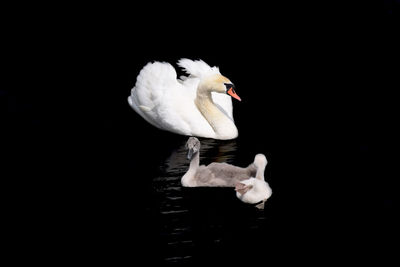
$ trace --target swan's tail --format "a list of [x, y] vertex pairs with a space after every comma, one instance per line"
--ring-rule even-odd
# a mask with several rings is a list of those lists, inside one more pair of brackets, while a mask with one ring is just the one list
[[174, 68], [169, 63], [155, 62], [150, 62], [142, 69], [137, 77], [135, 87], [131, 89], [131, 94], [128, 98], [128, 103], [136, 112], [148, 122], [154, 126], [161, 129], [165, 129], [162, 124], [157, 109], [166, 90], [176, 82], [176, 73]]
[[132, 89], [131, 96], [128, 97], [128, 102], [131, 107], [142, 117], [148, 122], [154, 126], [158, 128], [160, 128], [156, 122], [149, 116], [145, 113], [152, 110], [151, 109], [145, 106], [139, 104], [137, 101], [136, 93], [134, 89], [135, 89], [135, 87]]

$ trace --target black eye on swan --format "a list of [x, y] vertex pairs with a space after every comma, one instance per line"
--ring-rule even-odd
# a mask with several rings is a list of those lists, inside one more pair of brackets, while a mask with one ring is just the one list
[[224, 85], [225, 85], [227, 90], [232, 89], [230, 88], [235, 89], [235, 86], [231, 83], [224, 83]]

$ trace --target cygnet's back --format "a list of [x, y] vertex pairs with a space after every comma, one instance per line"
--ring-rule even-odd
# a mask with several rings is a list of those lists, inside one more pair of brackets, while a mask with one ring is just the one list
[[247, 168], [243, 168], [232, 165], [225, 163], [220, 163], [214, 162], [206, 166], [200, 166], [195, 175], [195, 179], [199, 186], [213, 186], [234, 187], [239, 182], [248, 179], [252, 176], [255, 176], [257, 170], [256, 166], [252, 163]]
[[[252, 163], [248, 167], [244, 168], [232, 165], [225, 163], [219, 163], [213, 162], [206, 167], [212, 175], [208, 177], [209, 183], [214, 183], [221, 184], [220, 186], [230, 187], [234, 187], [236, 183], [240, 182], [240, 181], [248, 179], [253, 176], [255, 176], [257, 170], [256, 166]], [[207, 173], [205, 172], [198, 172], [200, 180], [205, 180], [208, 178], [204, 177]]]

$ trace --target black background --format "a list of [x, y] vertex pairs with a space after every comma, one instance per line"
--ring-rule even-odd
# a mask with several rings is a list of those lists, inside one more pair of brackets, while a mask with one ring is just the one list
[[[280, 202], [283, 211], [271, 231], [279, 234], [261, 233], [274, 241], [257, 259], [270, 258], [283, 261], [293, 258], [298, 261], [313, 262], [315, 255], [322, 255], [327, 261], [341, 260], [343, 255], [362, 259], [372, 237], [382, 237], [379, 244], [384, 246], [393, 220], [394, 194], [390, 172], [384, 166], [394, 163], [382, 149], [390, 148], [389, 138], [393, 133], [386, 123], [393, 111], [393, 105], [384, 103], [379, 93], [389, 90], [392, 68], [388, 65], [394, 48], [392, 29], [397, 8], [385, 2], [384, 13], [369, 13], [370, 7], [331, 4], [317, 5], [285, 2], [256, 6], [203, 4], [196, 7], [175, 7], [159, 4], [113, 8], [106, 6], [50, 7], [49, 11], [33, 12], [28, 8], [14, 10], [16, 14], [4, 20], [7, 33], [7, 76], [12, 83], [1, 90], [1, 106], [6, 115], [3, 120], [4, 166], [9, 168], [8, 176], [13, 185], [9, 187], [13, 193], [7, 200], [11, 225], [17, 228], [11, 247], [21, 247], [32, 252], [28, 257], [38, 259], [54, 257], [55, 261], [73, 261], [79, 257], [89, 261], [145, 260], [158, 262], [157, 234], [152, 231], [157, 224], [156, 216], [144, 208], [151, 182], [145, 179], [156, 175], [159, 164], [184, 137], [159, 131], [142, 120], [127, 104], [127, 98], [141, 68], [148, 62], [154, 60], [174, 63], [180, 58], [202, 59], [211, 65], [218, 65], [223, 73], [234, 82], [243, 101], [234, 103], [234, 115], [242, 140], [259, 140], [260, 151], [266, 151], [270, 161], [269, 168], [277, 189], [285, 192]], [[374, 222], [384, 222], [384, 228]], [[237, 260], [227, 256], [224, 260]]]

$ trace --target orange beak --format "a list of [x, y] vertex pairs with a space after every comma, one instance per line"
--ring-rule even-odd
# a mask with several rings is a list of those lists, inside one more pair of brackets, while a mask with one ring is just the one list
[[228, 94], [232, 97], [238, 100], [239, 101], [241, 101], [241, 99], [236, 93], [233, 88], [232, 86], [227, 92], [227, 94]]

